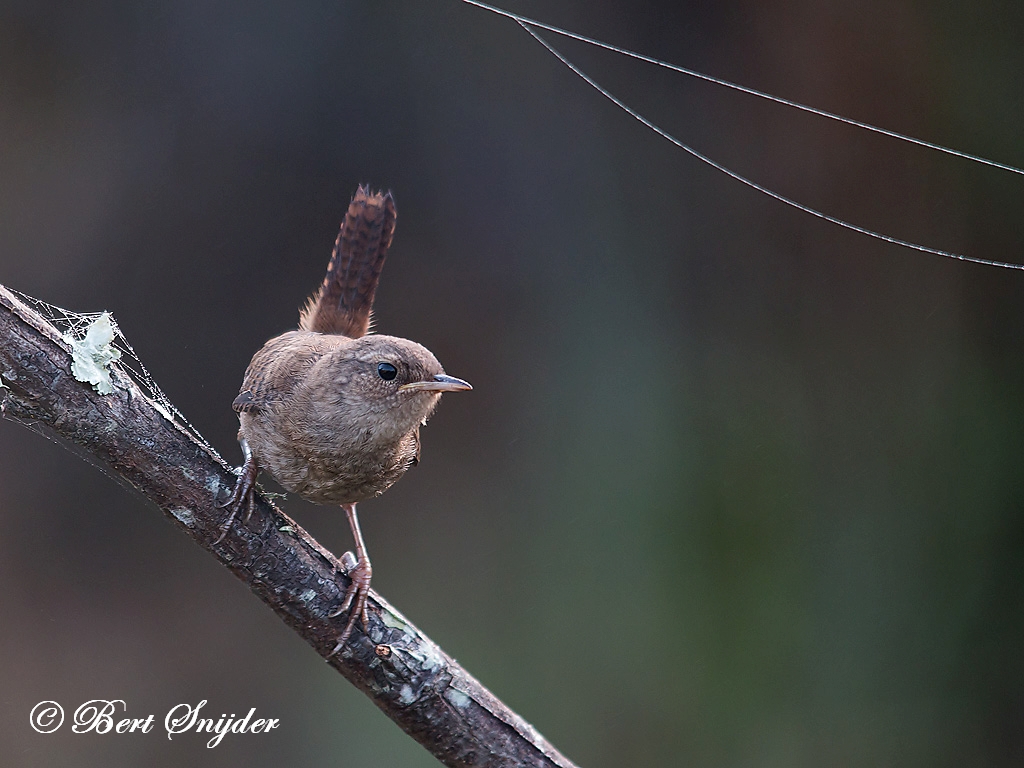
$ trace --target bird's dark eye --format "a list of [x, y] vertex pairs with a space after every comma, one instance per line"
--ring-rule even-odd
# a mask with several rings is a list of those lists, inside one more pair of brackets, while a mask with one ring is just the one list
[[377, 371], [380, 378], [386, 381], [394, 380], [397, 374], [397, 370], [395, 366], [389, 363], [382, 362], [377, 365]]

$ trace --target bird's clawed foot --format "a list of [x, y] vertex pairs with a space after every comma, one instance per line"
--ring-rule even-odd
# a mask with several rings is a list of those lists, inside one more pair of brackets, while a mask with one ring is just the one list
[[244, 522], [248, 522], [254, 508], [256, 491], [256, 479], [259, 472], [259, 468], [244, 439], [241, 443], [244, 452], [245, 460], [239, 471], [239, 476], [234, 488], [228, 498], [222, 502], [216, 502], [215, 506], [219, 508], [226, 508], [230, 510], [228, 518], [222, 526], [220, 535], [214, 543], [218, 544], [224, 539], [244, 505], [246, 512]]
[[369, 559], [365, 557], [357, 561], [349, 551], [341, 559], [346, 568], [350, 583], [343, 602], [339, 608], [331, 613], [329, 617], [336, 617], [350, 610], [349, 617], [336, 645], [327, 658], [331, 657], [344, 647], [351, 634], [357, 619], [361, 621], [364, 632], [368, 630], [368, 618], [366, 603], [369, 592], [372, 573], [372, 568]]

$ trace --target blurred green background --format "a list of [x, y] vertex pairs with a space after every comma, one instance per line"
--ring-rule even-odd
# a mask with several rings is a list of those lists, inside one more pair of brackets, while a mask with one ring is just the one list
[[[377, 330], [422, 341], [475, 392], [447, 398], [423, 435], [423, 463], [380, 499], [360, 505], [377, 589], [574, 760], [585, 766], [1010, 766], [1024, 763], [1024, 275], [916, 253], [860, 236], [780, 205], [701, 165], [603, 100], [511, 22], [456, 2], [6, 2], [0, 6], [0, 282], [74, 311], [110, 310], [164, 391], [231, 462], [239, 461], [231, 403], [249, 358], [264, 340], [295, 325], [298, 308], [321, 279], [342, 214], [358, 182], [394, 190], [400, 219], [377, 299]], [[428, 766], [436, 764], [218, 565], [139, 498], [43, 437], [3, 421], [0, 439], [0, 737], [5, 765]], [[507, 2], [505, 7], [723, 78], [1021, 167], [1024, 163], [1024, 8], [1016, 2], [675, 2]], [[887, 234], [985, 258], [1024, 262], [1024, 179], [841, 126], [550, 36], [565, 53], [647, 117], [739, 172], [810, 205]], [[44, 698], [72, 709], [91, 698], [123, 698], [136, 718], [207, 698], [211, 710], [279, 717], [283, 726], [268, 736], [231, 736], [214, 750], [192, 736], [35, 734], [27, 715]], [[288, 498], [284, 508], [336, 553], [352, 546], [343, 514]]]

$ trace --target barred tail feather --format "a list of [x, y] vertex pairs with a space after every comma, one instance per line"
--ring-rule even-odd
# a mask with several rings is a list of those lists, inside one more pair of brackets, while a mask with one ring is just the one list
[[390, 192], [371, 194], [368, 186], [360, 186], [351, 202], [340, 230], [324, 281], [301, 312], [299, 328], [326, 334], [338, 334], [353, 338], [361, 337], [368, 332], [374, 295], [395, 228], [396, 208]]

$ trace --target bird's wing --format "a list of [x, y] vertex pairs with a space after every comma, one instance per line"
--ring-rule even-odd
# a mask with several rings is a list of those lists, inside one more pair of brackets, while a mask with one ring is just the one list
[[305, 331], [291, 331], [268, 341], [254, 356], [248, 367], [239, 393], [232, 403], [233, 410], [239, 413], [245, 412], [254, 413], [291, 393], [305, 372], [331, 348], [331, 338]]

